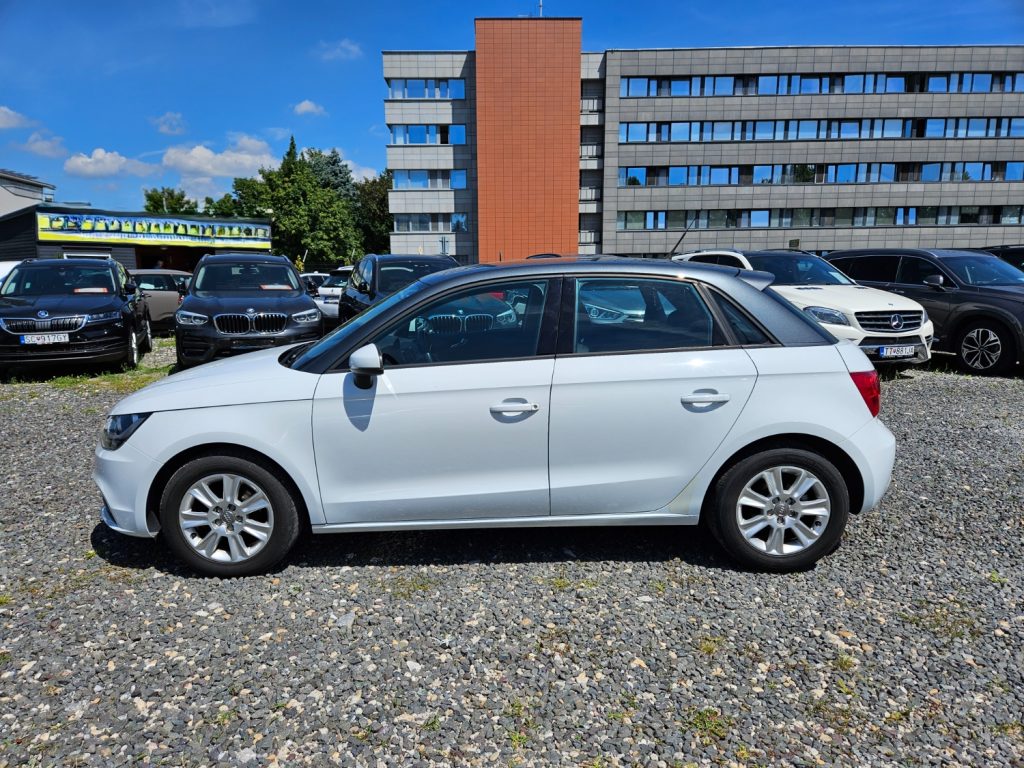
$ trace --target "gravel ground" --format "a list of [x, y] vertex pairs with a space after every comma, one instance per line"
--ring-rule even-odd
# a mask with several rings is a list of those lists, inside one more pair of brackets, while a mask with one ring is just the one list
[[[778, 577], [735, 571], [706, 537], [690, 529], [623, 529], [364, 534], [314, 539], [273, 575], [229, 581], [192, 577], [168, 559], [159, 543], [119, 537], [98, 524], [99, 497], [90, 479], [91, 455], [105, 412], [119, 397], [109, 382], [0, 384], [0, 420], [6, 469], [0, 507], [0, 765], [668, 765], [1024, 765], [1024, 544], [1023, 379], [976, 379], [940, 371], [916, 371], [884, 382], [884, 418], [900, 440], [894, 484], [878, 511], [852, 520], [842, 547], [812, 572]], [[148, 365], [169, 362], [166, 347]]]

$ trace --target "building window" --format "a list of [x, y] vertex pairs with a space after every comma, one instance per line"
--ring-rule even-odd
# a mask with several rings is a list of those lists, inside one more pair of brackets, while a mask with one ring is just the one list
[[393, 179], [392, 188], [396, 190], [421, 190], [432, 189], [441, 190], [466, 188], [466, 170], [418, 170], [400, 169], [392, 171]]
[[464, 144], [466, 140], [465, 125], [390, 125], [391, 135], [391, 144], [396, 145], [449, 144]]
[[421, 100], [426, 99], [465, 99], [465, 81], [461, 79], [414, 79], [392, 79], [388, 81], [388, 98], [395, 99]]
[[467, 217], [466, 213], [395, 213], [394, 218], [394, 231], [398, 233], [406, 232], [417, 233], [444, 232], [468, 232]]
[[467, 185], [467, 171], [456, 169], [449, 172], [450, 184], [450, 189], [466, 189]]

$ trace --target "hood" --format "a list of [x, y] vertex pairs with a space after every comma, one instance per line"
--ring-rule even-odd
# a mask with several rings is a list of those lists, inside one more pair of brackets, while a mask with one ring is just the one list
[[277, 362], [283, 353], [293, 347], [287, 346], [253, 352], [209, 363], [174, 374], [144, 388], [120, 401], [112, 410], [112, 414], [143, 413], [223, 406], [312, 399], [319, 376], [291, 369]]
[[795, 285], [775, 285], [771, 288], [801, 309], [810, 306], [820, 306], [838, 310], [846, 314], [868, 311], [923, 311], [923, 307], [917, 302], [904, 296], [866, 286], [854, 285], [803, 286]]
[[1013, 301], [1017, 301], [1024, 300], [1024, 285], [995, 285], [991, 286], [969, 286], [969, 288], [983, 295], [991, 297], [998, 297]]
[[316, 308], [315, 302], [308, 294], [304, 293], [296, 296], [227, 296], [203, 297], [192, 294], [186, 295], [178, 309], [210, 315], [224, 313], [239, 313], [244, 314], [251, 308], [258, 312], [282, 312], [290, 314]]
[[110, 294], [70, 294], [72, 295], [8, 296], [0, 298], [0, 317], [37, 317], [37, 312], [44, 310], [52, 317], [87, 314], [96, 314], [119, 309], [123, 302], [119, 296]]

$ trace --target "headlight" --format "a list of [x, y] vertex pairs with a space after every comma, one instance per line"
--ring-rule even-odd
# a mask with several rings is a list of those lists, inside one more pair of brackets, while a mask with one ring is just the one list
[[927, 310], [922, 307], [922, 318], [921, 323], [922, 327], [925, 324], [929, 321], [929, 317], [927, 311]]
[[120, 310], [115, 311], [107, 312], [96, 314], [91, 314], [87, 316], [87, 323], [92, 324], [122, 320], [122, 315]]
[[584, 303], [583, 306], [591, 321], [599, 323], [613, 323], [623, 321], [626, 317], [625, 313], [615, 310], [605, 308], [592, 304]]
[[319, 321], [321, 315], [319, 309], [312, 309], [301, 312], [292, 315], [292, 319], [301, 324], [310, 324]]
[[101, 439], [101, 446], [107, 450], [115, 450], [122, 446], [137, 429], [152, 414], [148, 413], [129, 414], [109, 416]]
[[514, 309], [510, 308], [500, 313], [495, 316], [496, 323], [500, 326], [509, 326], [514, 325], [518, 322], [518, 317]]
[[805, 307], [803, 311], [820, 323], [836, 325], [850, 325], [848, 318], [841, 312], [837, 310], [825, 307], [813, 306]]
[[190, 325], [197, 326], [202, 325], [208, 322], [209, 318], [205, 315], [182, 310], [178, 310], [175, 315], [176, 320], [179, 325]]

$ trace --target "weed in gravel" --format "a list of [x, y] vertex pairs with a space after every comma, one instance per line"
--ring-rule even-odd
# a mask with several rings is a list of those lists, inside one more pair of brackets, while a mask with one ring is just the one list
[[435, 714], [426, 720], [422, 725], [420, 729], [423, 731], [435, 732], [439, 730], [441, 722], [440, 718]]
[[724, 643], [725, 638], [721, 636], [708, 636], [700, 638], [698, 645], [698, 650], [702, 653], [708, 656], [713, 656], [718, 652]]
[[734, 722], [731, 717], [724, 716], [719, 710], [710, 707], [692, 708], [687, 710], [683, 722], [683, 727], [696, 733], [704, 744], [708, 744], [713, 741], [724, 739]]
[[997, 572], [998, 571], [993, 570], [988, 574], [988, 580], [992, 583], [998, 585], [1003, 585], [1008, 583], [1008, 579]]
[[852, 669], [856, 666], [856, 660], [851, 656], [847, 654], [840, 654], [833, 662], [833, 666], [840, 671], [848, 671]]
[[414, 574], [411, 576], [397, 576], [388, 581], [390, 590], [397, 598], [408, 599], [414, 597], [417, 593], [428, 591], [435, 585], [435, 581], [422, 574]]
[[505, 726], [509, 740], [514, 748], [520, 749], [530, 742], [537, 725], [536, 721], [530, 716], [527, 702], [517, 698], [510, 701], [503, 715], [513, 722]]
[[5, 651], [0, 653], [0, 666], [8, 664], [12, 661], [12, 657], [11, 653]]
[[915, 626], [929, 631], [937, 637], [948, 639], [967, 639], [976, 637], [981, 634], [977, 618], [969, 613], [968, 609], [959, 603], [952, 601], [947, 604], [930, 606], [920, 603], [916, 612], [900, 614], [900, 618]]
[[219, 728], [225, 728], [238, 717], [238, 711], [231, 709], [225, 709], [218, 712], [213, 720]]
[[4, 593], [0, 593], [0, 606], [5, 606], [11, 603], [13, 599], [10, 594]]
[[997, 723], [992, 726], [992, 731], [998, 735], [1008, 737], [1020, 739], [1024, 736], [1024, 723], [1021, 721], [1009, 721], [1011, 722]]

